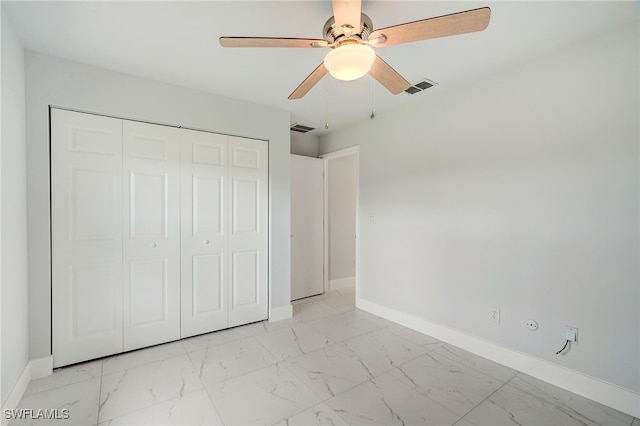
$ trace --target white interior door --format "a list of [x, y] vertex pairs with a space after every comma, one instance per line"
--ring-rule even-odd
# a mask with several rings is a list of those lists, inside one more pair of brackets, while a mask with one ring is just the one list
[[52, 291], [53, 363], [57, 367], [120, 352], [123, 348], [122, 325], [122, 121], [116, 119], [55, 109], [52, 109], [51, 142]]
[[227, 218], [224, 210], [229, 203], [229, 194], [227, 180], [227, 165], [228, 161], [227, 136], [205, 132], [189, 130], [181, 130], [181, 196], [182, 200], [181, 217], [182, 262], [181, 273], [182, 278], [181, 317], [181, 337], [186, 337], [226, 328], [228, 324], [227, 289], [224, 284], [228, 280], [227, 263]]
[[296, 155], [291, 155], [291, 299], [294, 300], [323, 293], [324, 282], [323, 277], [323, 218], [324, 184], [323, 179], [324, 161], [320, 159]]
[[230, 199], [227, 212], [229, 218], [228, 257], [227, 262], [230, 275], [229, 286], [229, 327], [267, 319], [268, 315], [268, 257], [268, 142], [234, 137], [229, 137], [228, 168]]
[[128, 121], [123, 121], [123, 145], [124, 219], [123, 223], [124, 351], [175, 340], [180, 338], [180, 160], [179, 128]]

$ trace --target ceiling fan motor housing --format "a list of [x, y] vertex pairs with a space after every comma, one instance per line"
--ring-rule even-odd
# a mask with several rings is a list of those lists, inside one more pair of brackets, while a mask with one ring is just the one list
[[356, 29], [352, 29], [350, 33], [343, 28], [339, 28], [336, 26], [335, 17], [333, 16], [326, 21], [323, 28], [323, 37], [331, 44], [347, 39], [352, 38], [363, 40], [367, 40], [370, 34], [373, 30], [373, 25], [371, 19], [366, 14], [361, 13], [360, 27]]

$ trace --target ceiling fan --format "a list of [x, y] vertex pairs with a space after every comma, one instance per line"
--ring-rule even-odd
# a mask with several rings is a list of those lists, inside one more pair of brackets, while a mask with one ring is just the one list
[[416, 41], [481, 31], [487, 27], [490, 19], [490, 8], [485, 7], [402, 24], [374, 30], [371, 19], [361, 11], [362, 0], [332, 0], [333, 16], [326, 21], [323, 30], [324, 39], [257, 37], [219, 37], [220, 44], [224, 47], [261, 47], [332, 48], [324, 60], [291, 94], [288, 99], [298, 99], [307, 94], [312, 87], [328, 73], [340, 80], [354, 80], [368, 73], [392, 93], [399, 94], [412, 85], [376, 54], [371, 47], [382, 47]]

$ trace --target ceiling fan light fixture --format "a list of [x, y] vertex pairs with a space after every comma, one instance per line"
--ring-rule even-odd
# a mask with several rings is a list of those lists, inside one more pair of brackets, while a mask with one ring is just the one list
[[355, 80], [367, 74], [370, 70], [375, 59], [376, 55], [372, 48], [366, 45], [357, 43], [351, 43], [339, 46], [335, 48], [327, 54], [324, 60], [324, 64], [326, 68], [333, 77], [339, 80], [348, 81]]

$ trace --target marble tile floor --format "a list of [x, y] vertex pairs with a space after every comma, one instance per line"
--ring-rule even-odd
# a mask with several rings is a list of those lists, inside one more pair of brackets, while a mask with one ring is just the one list
[[273, 323], [261, 322], [55, 370], [52, 376], [32, 381], [18, 408], [68, 410], [68, 419], [26, 421], [14, 420], [9, 424], [100, 425], [382, 425], [613, 425], [640, 426], [639, 420], [589, 400], [355, 308], [353, 288], [341, 290], [294, 302], [292, 319]]

